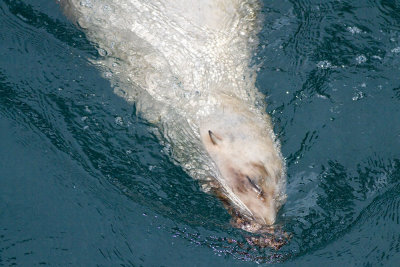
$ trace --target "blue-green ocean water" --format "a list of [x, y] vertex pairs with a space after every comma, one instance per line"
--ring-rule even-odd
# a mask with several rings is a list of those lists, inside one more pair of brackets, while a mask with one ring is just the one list
[[[167, 157], [152, 131], [152, 126], [136, 116], [135, 107], [114, 94], [110, 84], [88, 60], [100, 57], [94, 45], [88, 42], [84, 34], [64, 17], [55, 1], [43, 0], [0, 0], [0, 266], [70, 265], [75, 266], [248, 266], [260, 263], [281, 263], [285, 266], [397, 266], [400, 261], [400, 1], [379, 0], [286, 1], [282, 0], [264, 1], [264, 25], [259, 35], [260, 43], [254, 61], [260, 65], [256, 87], [267, 95], [268, 108], [281, 142], [288, 169], [288, 200], [279, 215], [278, 223], [292, 235], [290, 242], [279, 251], [252, 247], [246, 243], [242, 232], [230, 226], [228, 214], [217, 199], [202, 192], [197, 184]], [[240, 245], [227, 239], [239, 240]]]

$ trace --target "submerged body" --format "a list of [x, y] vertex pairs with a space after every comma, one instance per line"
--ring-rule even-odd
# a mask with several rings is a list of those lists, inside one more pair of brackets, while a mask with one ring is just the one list
[[205, 191], [214, 191], [228, 207], [231, 214], [236, 217], [235, 226], [251, 232], [257, 232], [275, 222], [277, 212], [285, 200], [285, 165], [268, 116], [265, 112], [264, 96], [257, 92], [255, 85], [255, 70], [249, 67], [259, 25], [258, 17], [259, 3], [255, 0], [61, 0], [65, 13], [85, 31], [89, 39], [97, 45], [103, 58], [94, 62], [101, 67], [112, 82], [116, 93], [130, 101], [134, 101], [141, 116], [158, 126], [161, 141], [170, 144], [172, 158], [191, 176], [200, 181]]

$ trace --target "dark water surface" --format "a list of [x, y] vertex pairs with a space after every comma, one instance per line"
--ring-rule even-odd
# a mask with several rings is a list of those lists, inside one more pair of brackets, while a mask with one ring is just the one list
[[[293, 236], [289, 244], [278, 251], [254, 248], [246, 244], [241, 232], [229, 226], [229, 216], [217, 199], [200, 191], [198, 184], [170, 161], [152, 132], [152, 126], [136, 117], [134, 107], [113, 93], [109, 83], [88, 60], [99, 57], [97, 50], [61, 13], [55, 1], [41, 0], [14, 1], [2, 0], [0, 4], [0, 266], [18, 265], [131, 266], [224, 266], [282, 262], [288, 266], [336, 265], [395, 266], [400, 262], [400, 1], [264, 1], [263, 13], [265, 20], [255, 61], [261, 65], [256, 86], [268, 96], [268, 111], [274, 120], [288, 167], [288, 201], [280, 213], [279, 222]], [[228, 242], [227, 238], [238, 240], [242, 245]]]

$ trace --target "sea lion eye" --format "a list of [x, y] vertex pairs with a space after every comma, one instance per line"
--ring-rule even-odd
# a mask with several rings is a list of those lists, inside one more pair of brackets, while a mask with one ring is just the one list
[[256, 193], [261, 194], [262, 192], [261, 188], [248, 176], [246, 176], [246, 177], [248, 181], [252, 187], [256, 192]]

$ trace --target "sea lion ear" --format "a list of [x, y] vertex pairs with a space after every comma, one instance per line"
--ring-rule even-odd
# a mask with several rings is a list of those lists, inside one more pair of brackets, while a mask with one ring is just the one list
[[213, 144], [213, 145], [217, 145], [221, 143], [222, 139], [211, 131], [211, 130], [208, 131], [210, 139]]

